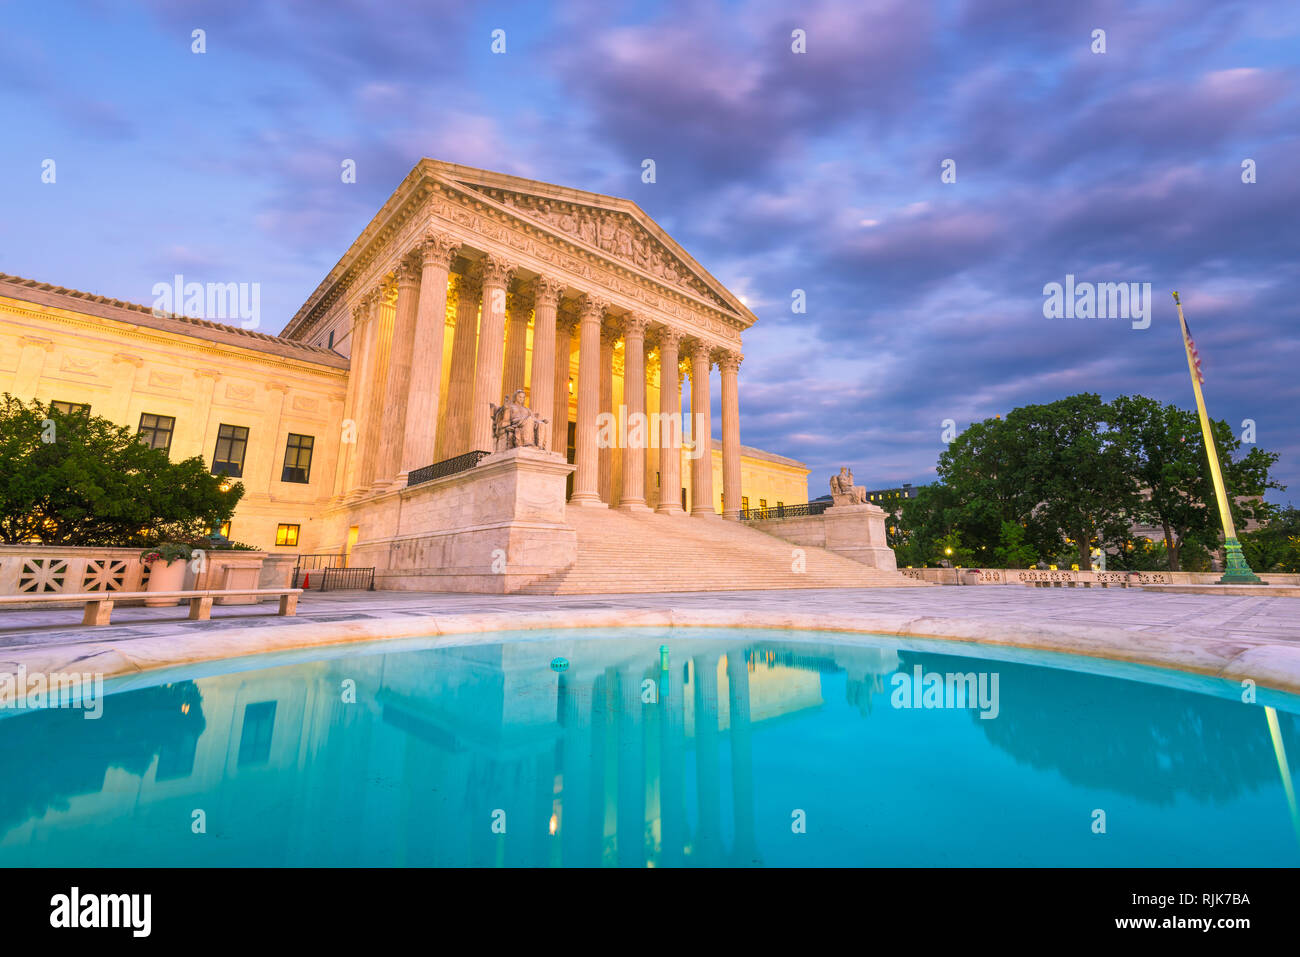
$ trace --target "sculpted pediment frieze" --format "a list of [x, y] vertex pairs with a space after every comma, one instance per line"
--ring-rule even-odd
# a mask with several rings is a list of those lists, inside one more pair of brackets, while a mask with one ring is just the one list
[[710, 285], [628, 213], [461, 181], [462, 186], [472, 189], [534, 221], [549, 231], [566, 236], [599, 249], [612, 258], [640, 270], [668, 286], [682, 289], [713, 303], [729, 312], [735, 311]]

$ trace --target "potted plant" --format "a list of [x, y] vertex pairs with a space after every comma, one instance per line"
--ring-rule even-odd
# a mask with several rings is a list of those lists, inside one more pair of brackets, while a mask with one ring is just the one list
[[[186, 564], [192, 556], [192, 550], [189, 545], [177, 543], [164, 543], [145, 550], [141, 553], [140, 560], [151, 569], [147, 588], [147, 592], [175, 592], [183, 589], [186, 568]], [[151, 598], [146, 600], [145, 605], [153, 607], [177, 605], [181, 599], [175, 598]]]

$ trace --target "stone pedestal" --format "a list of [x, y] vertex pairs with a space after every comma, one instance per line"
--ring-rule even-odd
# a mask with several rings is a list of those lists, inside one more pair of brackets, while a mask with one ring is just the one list
[[877, 569], [897, 570], [895, 554], [887, 544], [884, 510], [872, 504], [834, 505], [819, 515], [746, 522], [746, 524], [796, 544], [823, 548]]
[[503, 594], [513, 592], [535, 580], [571, 566], [578, 556], [576, 534], [565, 520], [566, 478], [573, 469], [560, 454], [535, 448], [518, 448], [490, 454], [472, 469], [379, 496], [354, 511], [347, 520], [360, 528], [349, 562], [350, 566], [375, 566], [377, 589], [447, 591]]
[[823, 514], [825, 533], [825, 547], [829, 550], [846, 556], [874, 568], [892, 570], [897, 568], [896, 559], [892, 549], [888, 547], [885, 526], [885, 512], [879, 507], [871, 504], [853, 505], [837, 505], [825, 510]]

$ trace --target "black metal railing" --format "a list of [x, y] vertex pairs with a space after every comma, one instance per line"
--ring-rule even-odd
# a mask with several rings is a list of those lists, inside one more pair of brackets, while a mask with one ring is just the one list
[[820, 515], [834, 503], [827, 501], [821, 501], [791, 505], [781, 505], [762, 508], [745, 509], [740, 511], [740, 521], [759, 521]]
[[375, 567], [336, 567], [325, 566], [313, 569], [294, 569], [291, 587], [322, 591], [356, 589], [374, 590]]
[[468, 452], [440, 462], [413, 470], [408, 475], [408, 487], [471, 469], [478, 464], [481, 459], [491, 453], [479, 450]]
[[341, 590], [375, 590], [374, 582], [375, 568], [371, 567], [330, 568], [323, 570], [323, 576], [320, 586], [320, 591]]
[[345, 556], [337, 553], [315, 553], [311, 554], [299, 554], [294, 571], [309, 571], [326, 568], [342, 567], [345, 563]]

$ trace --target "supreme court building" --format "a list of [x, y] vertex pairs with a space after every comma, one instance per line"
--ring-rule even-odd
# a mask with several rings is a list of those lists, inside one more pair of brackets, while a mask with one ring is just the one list
[[[380, 587], [491, 591], [586, 591], [674, 581], [682, 563], [718, 566], [717, 588], [736, 576], [788, 576], [789, 549], [737, 521], [742, 509], [807, 503], [807, 468], [797, 461], [741, 445], [739, 390], [743, 333], [757, 318], [631, 201], [426, 159], [418, 163], [278, 336], [0, 275], [0, 335], [13, 341], [0, 355], [0, 388], [19, 397], [81, 404], [156, 439], [164, 425], [169, 455], [198, 455], [246, 485], [229, 536], [259, 547], [342, 554], [350, 564], [376, 566]], [[544, 424], [540, 447], [498, 449], [490, 413], [517, 389]], [[869, 565], [893, 569], [882, 526], [873, 513]], [[817, 575], [799, 571], [801, 585], [846, 571], [821, 558]], [[711, 421], [714, 368], [721, 398], [721, 422]]]

